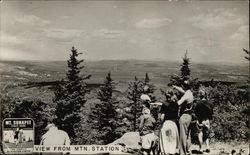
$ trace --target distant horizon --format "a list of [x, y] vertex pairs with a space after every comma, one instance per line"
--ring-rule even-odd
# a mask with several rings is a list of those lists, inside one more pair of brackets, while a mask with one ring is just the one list
[[[158, 62], [163, 62], [180, 63], [180, 64], [182, 63], [182, 59], [178, 60], [174, 60], [160, 59], [84, 59], [83, 57], [84, 60], [83, 65], [85, 61], [86, 62], [91, 62], [108, 61], [139, 61]], [[194, 64], [207, 64], [212, 65], [210, 64], [216, 65], [213, 63], [219, 64], [230, 65], [242, 65], [246, 66], [250, 64], [249, 63], [247, 60], [244, 62], [236, 62], [220, 61], [206, 62], [192, 61], [192, 57], [191, 60], [191, 65]], [[67, 63], [67, 60], [69, 59], [63, 60], [14, 60], [8, 59], [10, 60], [0, 60], [0, 64], [2, 62], [63, 62]], [[82, 59], [82, 58], [79, 58], [79, 60]]]

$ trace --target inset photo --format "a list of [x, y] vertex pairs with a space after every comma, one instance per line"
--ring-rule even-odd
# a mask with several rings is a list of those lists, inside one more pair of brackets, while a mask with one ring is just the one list
[[34, 123], [32, 119], [26, 118], [8, 118], [3, 121], [3, 149], [4, 153], [8, 154], [25, 153], [32, 153], [34, 144]]

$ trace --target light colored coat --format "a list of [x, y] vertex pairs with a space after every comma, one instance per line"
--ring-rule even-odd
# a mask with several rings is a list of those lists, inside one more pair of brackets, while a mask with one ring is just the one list
[[68, 135], [65, 131], [61, 130], [60, 130], [56, 127], [52, 127], [42, 136], [41, 145], [70, 145], [70, 139]]

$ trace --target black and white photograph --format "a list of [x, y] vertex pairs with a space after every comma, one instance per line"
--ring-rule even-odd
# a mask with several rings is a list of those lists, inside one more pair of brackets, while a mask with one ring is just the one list
[[[249, 155], [249, 130], [250, 126], [249, 115], [249, 0], [107, 0], [0, 0], [0, 122], [1, 126], [0, 135], [0, 154], [6, 153], [5, 146], [10, 145], [17, 148], [24, 148], [29, 141], [32, 145], [34, 154], [40, 153], [45, 154], [49, 152], [65, 154], [116, 154], [151, 155]], [[30, 119], [34, 121], [34, 130], [27, 131], [24, 126], [15, 125], [5, 131], [6, 120], [21, 120]], [[26, 152], [13, 152], [17, 154]]]
[[6, 154], [16, 154], [20, 153], [22, 154], [26, 153], [30, 153], [33, 151], [34, 141], [34, 124], [32, 119], [25, 119], [27, 118], [22, 119], [10, 118], [8, 119], [4, 119], [3, 124], [3, 129], [2, 127], [3, 133], [3, 140], [4, 146], [3, 144], [3, 149]]

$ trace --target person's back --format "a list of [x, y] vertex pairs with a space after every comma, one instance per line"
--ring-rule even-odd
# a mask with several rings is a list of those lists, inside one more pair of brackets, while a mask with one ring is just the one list
[[166, 120], [171, 120], [176, 121], [178, 117], [178, 104], [172, 101], [170, 101], [162, 105], [160, 113], [165, 117], [162, 118], [164, 122]]
[[14, 139], [18, 139], [19, 131], [20, 130], [16, 130], [14, 133]]
[[[191, 128], [193, 131], [193, 141], [199, 144], [199, 150], [200, 152], [204, 151], [206, 152], [210, 152], [209, 143], [210, 125], [210, 120], [212, 120], [213, 114], [213, 110], [209, 101], [204, 98], [202, 98], [196, 105], [194, 111], [197, 118], [197, 121], [195, 125]], [[206, 150], [202, 150], [202, 145], [205, 140], [206, 146]]]
[[176, 102], [173, 101], [175, 100], [167, 100], [169, 101], [162, 105], [161, 113], [162, 113], [163, 124], [161, 129], [160, 136], [160, 150], [162, 154], [174, 154], [179, 152], [179, 138], [178, 129], [176, 124], [176, 120], [178, 116], [178, 106]]
[[190, 91], [192, 90], [187, 90], [179, 101], [179, 102], [183, 102], [182, 103], [180, 107], [180, 116], [185, 113], [191, 113], [191, 109], [192, 111], [194, 97], [192, 92]]
[[155, 124], [156, 122], [153, 116], [149, 113], [150, 114], [146, 114], [142, 115], [140, 119], [141, 119], [140, 130], [140, 135], [145, 135], [153, 132], [154, 130]]
[[61, 130], [60, 131], [57, 127], [53, 126], [54, 127], [50, 127], [50, 128], [42, 137], [41, 145], [42, 144], [43, 145], [70, 145], [70, 140], [68, 135], [65, 131]]
[[157, 138], [157, 137], [154, 133], [154, 129], [156, 121], [155, 120], [151, 114], [149, 109], [145, 108], [143, 110], [143, 114], [140, 118], [140, 124], [139, 131], [141, 138], [142, 151], [144, 152], [144, 151], [148, 153], [146, 154], [150, 154], [151, 150], [153, 146], [154, 144], [155, 146], [155, 142]]
[[192, 119], [191, 112], [192, 114], [193, 101], [194, 99], [189, 82], [190, 81], [184, 81], [183, 84], [183, 89], [182, 87], [174, 86], [173, 87], [183, 94], [183, 95], [180, 100], [177, 101], [178, 105], [180, 106], [180, 110], [179, 115], [180, 116], [179, 123], [180, 142], [180, 155], [188, 155], [189, 153], [189, 149], [191, 145], [190, 132], [189, 127]]
[[208, 100], [203, 99], [199, 101], [198, 101], [194, 109], [195, 114], [197, 117], [197, 118], [200, 122], [204, 120], [208, 120], [206, 119], [212, 120], [213, 112], [213, 107], [212, 109], [211, 105]]
[[22, 143], [24, 139], [24, 133], [22, 128], [19, 132], [19, 142]]

